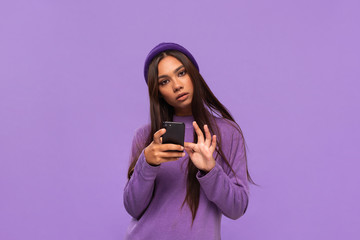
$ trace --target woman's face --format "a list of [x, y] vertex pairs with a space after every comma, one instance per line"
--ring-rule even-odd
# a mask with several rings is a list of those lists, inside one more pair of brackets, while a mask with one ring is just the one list
[[192, 81], [185, 68], [181, 62], [174, 57], [170, 56], [166, 56], [159, 62], [158, 67], [158, 79], [159, 93], [169, 105], [173, 106], [175, 110], [175, 114], [179, 116], [192, 115], [191, 104], [193, 96], [193, 86]]

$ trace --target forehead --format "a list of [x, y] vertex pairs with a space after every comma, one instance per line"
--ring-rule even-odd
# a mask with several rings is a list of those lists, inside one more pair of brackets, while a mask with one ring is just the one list
[[166, 56], [159, 62], [158, 67], [158, 75], [168, 75], [172, 73], [177, 68], [183, 64], [180, 61], [174, 57], [170, 56]]

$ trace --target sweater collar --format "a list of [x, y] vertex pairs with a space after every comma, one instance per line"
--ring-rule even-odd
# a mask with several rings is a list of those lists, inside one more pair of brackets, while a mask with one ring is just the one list
[[186, 116], [181, 116], [173, 115], [173, 121], [176, 122], [183, 122], [185, 124], [186, 128], [193, 127], [192, 124], [192, 123], [194, 120], [193, 116], [192, 115]]

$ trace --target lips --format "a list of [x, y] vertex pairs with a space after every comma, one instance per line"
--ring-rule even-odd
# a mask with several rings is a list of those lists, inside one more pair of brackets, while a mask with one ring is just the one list
[[179, 94], [176, 98], [178, 100], [184, 96], [189, 94], [187, 93], [183, 93]]

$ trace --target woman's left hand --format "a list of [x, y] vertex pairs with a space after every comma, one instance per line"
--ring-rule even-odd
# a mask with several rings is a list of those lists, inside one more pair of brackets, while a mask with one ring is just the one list
[[198, 142], [196, 143], [185, 142], [184, 144], [185, 150], [188, 154], [194, 165], [199, 169], [203, 171], [208, 172], [215, 167], [215, 159], [213, 158], [213, 154], [215, 150], [216, 146], [216, 135], [211, 136], [207, 125], [204, 125], [205, 137], [206, 137], [204, 140], [204, 136], [201, 130], [194, 120], [193, 124], [196, 134], [197, 134]]

